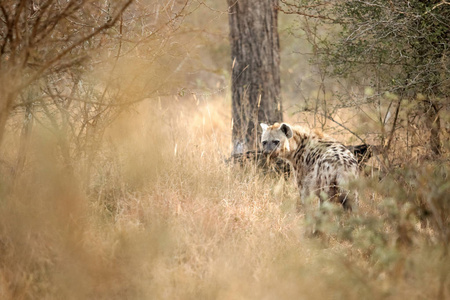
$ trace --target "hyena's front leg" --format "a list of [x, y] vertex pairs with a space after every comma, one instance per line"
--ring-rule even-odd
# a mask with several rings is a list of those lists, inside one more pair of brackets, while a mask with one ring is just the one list
[[[300, 199], [302, 210], [305, 215], [305, 234], [308, 236], [315, 236], [321, 233], [319, 229], [321, 221], [319, 215], [320, 217], [320, 209], [321, 201], [320, 201], [317, 188], [313, 186], [305, 184], [302, 187], [300, 191]], [[297, 209], [299, 212], [300, 205], [297, 205]]]
[[314, 175], [310, 173], [306, 176], [299, 186], [301, 186], [300, 191], [300, 196], [302, 204], [307, 207], [313, 207], [316, 202], [319, 208], [320, 206], [320, 190], [317, 185], [316, 183], [316, 179]]
[[305, 207], [307, 203], [306, 198], [308, 197], [309, 193], [309, 189], [303, 186], [304, 187], [301, 187], [299, 195], [300, 197], [297, 201], [297, 211], [299, 212], [301, 209], [301, 207]]
[[307, 211], [310, 210], [314, 210], [320, 208], [321, 203], [318, 191], [314, 186], [306, 185], [306, 184], [301, 187], [300, 194], [300, 201], [297, 202], [297, 208], [298, 210], [300, 206], [303, 206]]

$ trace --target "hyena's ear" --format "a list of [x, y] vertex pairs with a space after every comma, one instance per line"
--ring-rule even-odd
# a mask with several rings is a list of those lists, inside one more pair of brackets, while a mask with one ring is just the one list
[[289, 127], [291, 126], [285, 123], [282, 123], [280, 127], [280, 130], [285, 134], [288, 139], [292, 138], [293, 136], [293, 132], [291, 127]]
[[263, 132], [266, 131], [269, 126], [268, 125], [264, 123], [260, 123], [261, 129], [262, 127]]

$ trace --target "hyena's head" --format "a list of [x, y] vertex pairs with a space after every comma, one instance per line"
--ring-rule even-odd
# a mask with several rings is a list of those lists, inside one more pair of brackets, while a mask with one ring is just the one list
[[280, 124], [276, 123], [270, 126], [261, 122], [262, 133], [261, 140], [264, 155], [265, 153], [273, 157], [283, 156], [285, 153], [290, 151], [289, 144], [289, 139], [293, 137], [293, 133], [292, 129], [289, 124], [284, 123]]

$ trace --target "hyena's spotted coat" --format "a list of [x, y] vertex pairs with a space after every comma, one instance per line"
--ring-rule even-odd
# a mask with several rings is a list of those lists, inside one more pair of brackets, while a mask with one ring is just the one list
[[318, 196], [321, 202], [327, 200], [341, 203], [345, 209], [352, 210], [357, 203], [357, 191], [350, 192], [345, 188], [346, 184], [358, 176], [358, 163], [352, 152], [340, 143], [326, 139], [319, 133], [311, 132], [299, 126], [291, 126], [285, 123], [280, 124], [276, 123], [270, 126], [262, 123], [261, 126], [263, 130], [261, 140], [263, 148], [263, 152], [273, 157], [280, 157], [289, 161], [292, 165], [300, 192], [300, 196], [302, 201], [311, 196]]

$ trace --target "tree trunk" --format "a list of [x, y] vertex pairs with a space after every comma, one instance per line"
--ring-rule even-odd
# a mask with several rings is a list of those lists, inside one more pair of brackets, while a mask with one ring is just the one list
[[425, 123], [430, 131], [430, 148], [434, 156], [441, 156], [441, 149], [440, 130], [441, 130], [439, 114], [439, 110], [437, 106], [433, 101], [428, 99], [424, 102], [426, 103], [425, 108], [425, 116], [426, 120]]
[[15, 172], [16, 170], [16, 178], [21, 175], [22, 171], [24, 170], [26, 159], [28, 149], [30, 141], [30, 137], [33, 125], [33, 119], [31, 99], [29, 98], [25, 100], [29, 102], [26, 106], [26, 108], [21, 132], [20, 137], [19, 147], [17, 157], [17, 162]]
[[6, 128], [6, 124], [13, 104], [18, 94], [13, 90], [17, 87], [11, 83], [18, 82], [14, 80], [13, 74], [10, 78], [6, 79], [5, 80], [5, 76], [0, 76], [0, 146], [1, 146]]
[[279, 40], [277, 26], [277, 12], [278, 0], [255, 1], [251, 0], [227, 0], [229, 7], [229, 19], [232, 67], [232, 121], [233, 127], [232, 131], [233, 153], [241, 153], [248, 150], [258, 148], [258, 138], [260, 131], [259, 122], [272, 123], [282, 121], [282, 108], [280, 96], [280, 67]]

